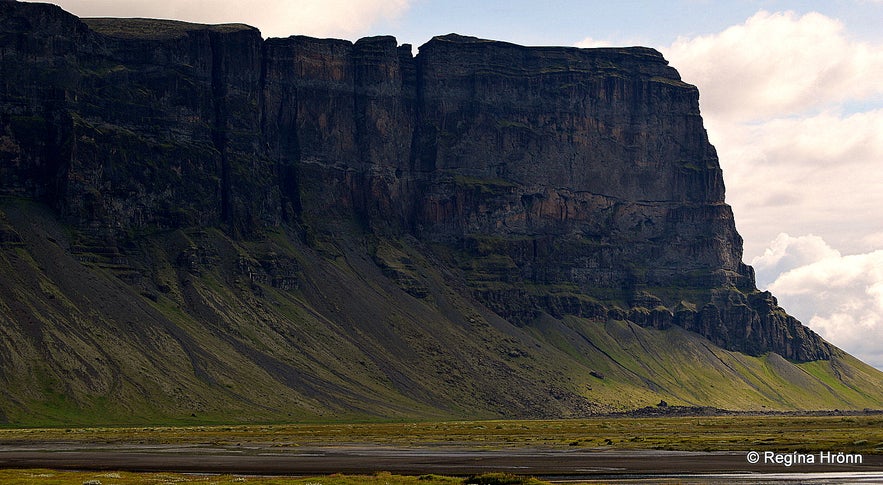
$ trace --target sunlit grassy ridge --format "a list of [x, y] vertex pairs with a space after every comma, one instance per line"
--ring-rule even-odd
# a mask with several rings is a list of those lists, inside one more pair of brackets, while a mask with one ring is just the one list
[[138, 18], [86, 18], [82, 21], [91, 29], [102, 34], [115, 37], [142, 39], [170, 39], [182, 37], [188, 33], [204, 31], [223, 32], [234, 32], [246, 30], [256, 30], [252, 27], [236, 23], [212, 25], [197, 24], [179, 21]]

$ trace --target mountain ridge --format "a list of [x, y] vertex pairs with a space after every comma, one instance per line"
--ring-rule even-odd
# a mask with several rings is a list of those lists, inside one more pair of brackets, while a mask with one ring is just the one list
[[723, 177], [699, 115], [698, 94], [658, 52], [645, 48], [531, 48], [451, 34], [432, 38], [416, 56], [390, 36], [348, 41], [302, 37], [263, 40], [257, 30], [240, 24], [212, 26], [145, 19], [78, 19], [54, 6], [3, 1], [0, 116], [0, 237], [4, 265], [2, 375], [8, 385], [0, 407], [8, 422], [266, 420], [366, 417], [574, 416], [667, 403], [738, 408], [879, 408], [883, 395], [879, 373], [834, 348], [781, 309], [771, 294], [756, 290], [752, 269], [741, 262], [741, 241], [724, 198]]

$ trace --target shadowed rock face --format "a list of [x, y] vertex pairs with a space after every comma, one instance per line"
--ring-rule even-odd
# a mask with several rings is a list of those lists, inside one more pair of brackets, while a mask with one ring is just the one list
[[416, 228], [426, 239], [457, 243], [474, 293], [500, 314], [528, 323], [538, 312], [621, 318], [662, 329], [674, 324], [700, 333], [721, 346], [754, 354], [772, 350], [797, 361], [829, 357], [828, 345], [781, 310], [769, 293], [757, 293], [751, 268], [741, 263], [742, 249], [730, 207], [724, 203], [724, 185], [715, 150], [708, 141], [699, 113], [697, 88], [684, 83], [658, 52], [645, 48], [611, 49], [531, 48], [451, 35], [436, 38], [421, 48], [418, 60], [420, 97], [415, 165], [431, 176]]
[[141, 20], [94, 19], [83, 22], [53, 7], [4, 2], [2, 192], [48, 199], [72, 222], [111, 240], [132, 229], [220, 225], [246, 238], [278, 224], [302, 224], [319, 231], [334, 221], [356, 217], [371, 231], [410, 233], [427, 242], [444, 245], [474, 295], [502, 316], [527, 324], [541, 312], [630, 319], [638, 323], [663, 328], [673, 324], [695, 331], [724, 347], [754, 353], [773, 351], [795, 360], [826, 358], [831, 351], [818, 337], [781, 312], [770, 295], [756, 294], [751, 269], [741, 262], [741, 241], [726, 203], [720, 166], [701, 122], [696, 88], [683, 82], [657, 51], [644, 48], [601, 49], [533, 48], [454, 35], [433, 38], [416, 57], [390, 37], [367, 38], [355, 43], [299, 37], [262, 40], [258, 31], [239, 25], [211, 26]]
[[[698, 333], [721, 347], [754, 355], [775, 352], [798, 362], [831, 358], [832, 347], [779, 308], [771, 294], [756, 290], [752, 269], [741, 262], [742, 242], [727, 204], [718, 159], [703, 127], [696, 88], [686, 83], [658, 52], [645, 48], [586, 49], [520, 46], [451, 34], [432, 39], [414, 55], [392, 37], [365, 38], [357, 42], [299, 37], [263, 40], [257, 30], [243, 25], [210, 26], [140, 19], [78, 19], [53, 6], [0, 1], [0, 195], [47, 200], [81, 238], [73, 250], [138, 259], [133, 243], [138, 234], [198, 227], [221, 227], [231, 238], [252, 242], [279, 228], [293, 229], [313, 249], [342, 239], [411, 237], [457, 289], [516, 325], [531, 326], [544, 316], [626, 321], [659, 329], [677, 326]], [[429, 294], [406, 269], [374, 249], [364, 249], [385, 274], [418, 299]], [[267, 280], [291, 281], [293, 265], [273, 258], [261, 269]], [[177, 259], [183, 269], [206, 259], [192, 247]]]

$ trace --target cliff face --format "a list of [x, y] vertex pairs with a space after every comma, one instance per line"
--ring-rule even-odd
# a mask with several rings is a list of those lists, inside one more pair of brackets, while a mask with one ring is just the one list
[[292, 206], [290, 213], [301, 219], [326, 219], [330, 213], [339, 218], [358, 213], [400, 227], [411, 218], [414, 192], [410, 155], [415, 109], [415, 63], [408, 46], [397, 47], [395, 39], [391, 37], [364, 39], [355, 44], [345, 41], [292, 37], [287, 39], [270, 39], [265, 44], [264, 84], [257, 87], [264, 92], [263, 110], [264, 132], [273, 158], [279, 162], [283, 192]]
[[[6, 26], [3, 60], [3, 94], [7, 148], [4, 152], [4, 193], [42, 196], [53, 202], [64, 215], [80, 225], [106, 230], [106, 234], [149, 226], [170, 227], [198, 223], [234, 222], [238, 229], [277, 218], [279, 190], [265, 191], [276, 181], [262, 146], [258, 112], [262, 41], [257, 30], [243, 26], [212, 28], [176, 23], [105, 21], [103, 25], [126, 38], [98, 35], [79, 20], [49, 5], [4, 2], [0, 7]], [[254, 168], [248, 177], [237, 176], [245, 167]]]
[[355, 42], [295, 37], [263, 41], [255, 29], [239, 25], [209, 26], [144, 20], [92, 19], [85, 23], [52, 7], [5, 2], [3, 8], [8, 32], [3, 55], [5, 134], [3, 192], [49, 198], [67, 218], [114, 243], [124, 231], [224, 224], [232, 234], [248, 235], [282, 223], [300, 222], [319, 232], [331, 221], [357, 216], [376, 230], [387, 228], [447, 246], [475, 296], [503, 316], [526, 324], [541, 312], [627, 319], [659, 328], [677, 325], [700, 333], [725, 348], [756, 354], [771, 351], [802, 361], [828, 357], [827, 345], [792, 319], [781, 317], [771, 296], [757, 296], [750, 268], [741, 263], [741, 243], [724, 197], [722, 173], [699, 116], [697, 89], [683, 82], [658, 52], [646, 48], [614, 49], [532, 48], [453, 35], [438, 37], [423, 46], [416, 58], [388, 36]]
[[[50, 5], [0, 1], [0, 195], [45, 201], [71, 230], [66, 254], [113, 274], [154, 303], [172, 298], [198, 322], [206, 318], [184, 288], [191, 278], [217, 269], [230, 285], [266, 285], [287, 291], [308, 284], [305, 251], [335, 258], [367, 257], [374, 271], [419, 302], [443, 311], [426, 271], [441, 271], [445, 287], [521, 329], [541, 328], [541, 321], [574, 317], [597, 323], [620, 322], [656, 330], [679, 328], [698, 334], [725, 349], [757, 356], [772, 352], [797, 362], [831, 359], [837, 351], [778, 307], [772, 295], [756, 290], [752, 269], [741, 262], [741, 244], [725, 194], [719, 162], [702, 126], [696, 88], [686, 83], [658, 52], [644, 48], [601, 49], [533, 48], [454, 35], [435, 37], [412, 56], [410, 47], [384, 36], [354, 42], [296, 37], [263, 40], [257, 30], [243, 25], [210, 26], [139, 19], [78, 19]], [[249, 254], [244, 248], [281, 232], [288, 234], [286, 245]], [[240, 245], [238, 256], [203, 241], [211, 228], [220, 228], [227, 244]], [[157, 249], [144, 241], [184, 231], [189, 241]], [[18, 245], [22, 239], [13, 223], [4, 223], [4, 238]], [[330, 304], [316, 293], [313, 307]]]
[[460, 248], [461, 263], [471, 267], [466, 276], [478, 297], [502, 315], [527, 322], [542, 310], [558, 317], [567, 313], [597, 318], [620, 318], [661, 329], [674, 324], [700, 333], [725, 348], [754, 353], [773, 351], [800, 361], [828, 357], [827, 345], [788, 316], [771, 317], [777, 307], [770, 295], [757, 295], [752, 270], [741, 262], [742, 250], [730, 207], [725, 204], [722, 175], [714, 149], [709, 143], [699, 114], [697, 89], [683, 82], [658, 52], [648, 49], [599, 49], [531, 48], [452, 35], [435, 39], [421, 48], [418, 58], [420, 98], [415, 166], [432, 175], [417, 222], [418, 232], [435, 241], [454, 241]]

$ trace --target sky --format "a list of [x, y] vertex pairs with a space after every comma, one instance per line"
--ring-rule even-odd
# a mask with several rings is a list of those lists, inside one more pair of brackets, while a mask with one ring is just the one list
[[258, 27], [265, 37], [286, 37], [294, 34], [355, 40], [370, 35], [390, 35], [417, 48], [432, 37], [452, 32], [527, 45], [553, 45], [586, 47], [643, 45], [660, 50], [686, 81], [699, 87], [701, 112], [711, 141], [717, 149], [737, 227], [744, 240], [744, 261], [756, 268], [759, 288], [771, 290], [785, 309], [828, 340], [879, 369], [883, 369], [883, 57], [883, 0], [769, 1], [670, 0], [663, 2], [567, 0], [349, 0], [200, 0], [178, 1], [144, 0], [56, 0], [56, 4], [79, 16], [154, 17], [205, 23], [241, 22]]

